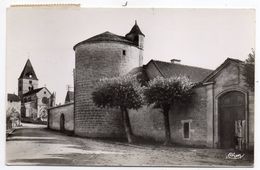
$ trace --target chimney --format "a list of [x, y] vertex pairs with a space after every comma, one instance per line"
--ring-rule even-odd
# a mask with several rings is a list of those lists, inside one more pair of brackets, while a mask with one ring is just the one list
[[170, 59], [171, 63], [176, 64], [180, 64], [181, 60], [177, 59], [171, 59], [171, 61]]

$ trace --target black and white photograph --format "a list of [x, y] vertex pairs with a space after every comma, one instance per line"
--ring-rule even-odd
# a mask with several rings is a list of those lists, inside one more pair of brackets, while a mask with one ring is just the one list
[[5, 148], [6, 166], [74, 166], [97, 167], [221, 167], [254, 167], [255, 125], [255, 92], [256, 10], [251, 8], [240, 9], [202, 8], [124, 8], [129, 2], [125, 1], [120, 8], [84, 8], [76, 5], [46, 6], [12, 6], [6, 9], [5, 102], [5, 117], [6, 133]]

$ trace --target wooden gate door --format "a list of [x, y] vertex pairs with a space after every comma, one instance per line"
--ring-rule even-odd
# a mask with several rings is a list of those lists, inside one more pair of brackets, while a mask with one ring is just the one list
[[219, 115], [219, 130], [220, 144], [220, 148], [235, 148], [236, 143], [235, 132], [235, 121], [238, 120], [245, 120], [245, 96], [243, 93], [236, 91], [231, 91], [233, 92], [228, 92], [224, 94], [220, 97], [218, 101]]

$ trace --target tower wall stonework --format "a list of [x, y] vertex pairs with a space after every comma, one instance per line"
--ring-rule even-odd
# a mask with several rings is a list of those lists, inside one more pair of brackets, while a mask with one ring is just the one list
[[[21, 98], [22, 94], [28, 93], [27, 92], [29, 91], [29, 87], [33, 87], [33, 89], [39, 88], [38, 87], [38, 80], [30, 79], [19, 79], [18, 84], [18, 94]], [[32, 83], [29, 82], [31, 81]]]
[[140, 62], [140, 58], [142, 54], [142, 50], [134, 46], [122, 43], [116, 42], [98, 42], [94, 43], [88, 43], [79, 45], [75, 49], [76, 60], [75, 77], [75, 127], [74, 131], [76, 135], [82, 136], [93, 137], [118, 137], [122, 136], [123, 132], [123, 127], [119, 110], [115, 109], [101, 109], [95, 106], [92, 100], [92, 95], [91, 95], [95, 88], [95, 83], [100, 79], [105, 77], [109, 77], [120, 76], [125, 74], [135, 67], [142, 65]]

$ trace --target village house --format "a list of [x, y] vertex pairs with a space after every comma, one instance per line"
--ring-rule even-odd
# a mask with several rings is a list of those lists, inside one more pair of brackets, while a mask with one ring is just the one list
[[[191, 103], [184, 108], [176, 106], [170, 110], [170, 123], [172, 142], [178, 144], [194, 146], [203, 146], [213, 148], [235, 148], [238, 126], [241, 131], [239, 137], [245, 148], [252, 149], [254, 145], [254, 92], [250, 90], [246, 84], [242, 73], [244, 65], [242, 61], [230, 58], [228, 58], [216, 69], [212, 70], [191, 66], [181, 64], [179, 60], [174, 59], [170, 62], [152, 60], [143, 66], [144, 36], [136, 22], [130, 32], [124, 36], [120, 36], [109, 32], [105, 32], [90, 38], [79, 43], [74, 46], [75, 54], [74, 95], [74, 101], [48, 110], [49, 118], [49, 128], [64, 131], [68, 130], [73, 131], [75, 135], [86, 137], [124, 137], [124, 134], [120, 111], [116, 109], [101, 109], [96, 107], [92, 100], [91, 95], [95, 88], [95, 84], [100, 78], [108, 77], [121, 76], [127, 74], [138, 74], [140, 79], [145, 82], [149, 81], [158, 76], [165, 77], [165, 78], [174, 76], [185, 75], [196, 85]], [[151, 106], [143, 106], [140, 110], [129, 110], [130, 122], [134, 135], [153, 140], [162, 141], [165, 136], [162, 111]]]

